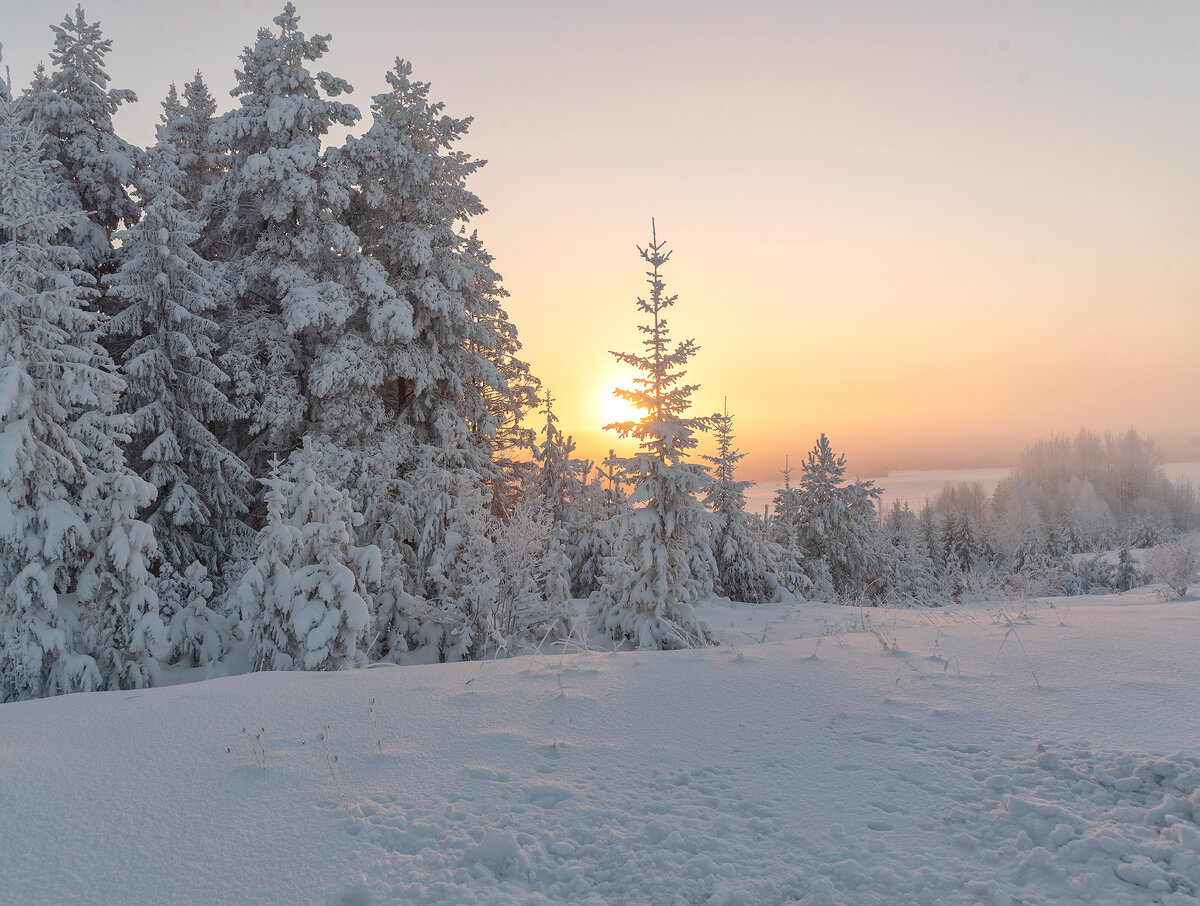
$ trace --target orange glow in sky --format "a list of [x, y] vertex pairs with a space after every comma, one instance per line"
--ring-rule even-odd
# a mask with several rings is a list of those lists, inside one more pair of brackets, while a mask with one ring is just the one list
[[[511, 294], [508, 306], [534, 371], [553, 393], [561, 426], [590, 458], [630, 447], [601, 425], [627, 417], [609, 391], [631, 384], [608, 350], [638, 351], [636, 297], [645, 294], [644, 266], [635, 249], [648, 241], [651, 216], [675, 254], [662, 273], [679, 300], [669, 315], [673, 335], [702, 347], [690, 370], [698, 414], [714, 412], [727, 396], [748, 478], [773, 478], [788, 452], [795, 463], [824, 430], [855, 472], [930, 465], [1006, 464], [1028, 443], [1055, 432], [1137, 426], [1181, 458], [1200, 459], [1200, 8], [1189, 0], [1136, 4], [1103, 0], [985, 4], [950, 2], [561, 3], [545, 2], [426, 4], [297, 0], [304, 30], [332, 34], [331, 52], [318, 66], [356, 85], [350, 100], [366, 111], [395, 55], [408, 59], [451, 115], [476, 117], [463, 149], [489, 161], [471, 185], [491, 211], [477, 223]], [[169, 81], [183, 82], [201, 68], [223, 111], [239, 53], [282, 7], [282, 0], [215, 0], [202, 6], [143, 0], [91, 0], [84, 9], [115, 43], [107, 64], [113, 87], [136, 89], [141, 102], [116, 119], [125, 138], [147, 145]], [[53, 45], [49, 26], [75, 5], [8, 4], [2, 14], [5, 58], [19, 86]]]

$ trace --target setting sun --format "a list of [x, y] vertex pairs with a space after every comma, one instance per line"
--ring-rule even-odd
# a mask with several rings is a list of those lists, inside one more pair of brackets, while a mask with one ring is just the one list
[[629, 402], [615, 395], [614, 389], [634, 389], [632, 373], [613, 371], [598, 385], [594, 395], [594, 408], [596, 424], [603, 426], [616, 423], [639, 420], [646, 414]]

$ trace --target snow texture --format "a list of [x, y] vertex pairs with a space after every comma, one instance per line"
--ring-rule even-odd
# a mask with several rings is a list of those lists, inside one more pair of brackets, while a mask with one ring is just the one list
[[1195, 903], [1200, 895], [1200, 735], [1195, 710], [1200, 622], [1195, 599], [1158, 604], [1149, 589], [1124, 595], [947, 610], [858, 611], [829, 605], [700, 606], [702, 616], [726, 635], [724, 647], [671, 653], [590, 651], [529, 658], [318, 674], [256, 674], [122, 694], [94, 693], [0, 706], [0, 888], [11, 902], [126, 904], [225, 902], [356, 904], [754, 904]]

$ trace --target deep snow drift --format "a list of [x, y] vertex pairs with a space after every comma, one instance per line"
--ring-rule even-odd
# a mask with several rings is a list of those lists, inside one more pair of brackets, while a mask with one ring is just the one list
[[898, 612], [808, 604], [781, 606], [702, 605], [698, 611], [729, 644], [713, 650], [661, 653], [590, 650], [482, 663], [379, 668], [334, 674], [254, 674], [131, 693], [96, 693], [0, 706], [0, 901], [18, 903], [187, 904], [238, 903], [711, 903], [1196, 903], [1200, 898], [1200, 606], [1195, 599], [1159, 604], [1152, 588], [1117, 596]]

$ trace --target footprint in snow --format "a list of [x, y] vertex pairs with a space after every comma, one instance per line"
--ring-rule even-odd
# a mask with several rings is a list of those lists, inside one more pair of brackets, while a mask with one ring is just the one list
[[549, 785], [540, 785], [527, 788], [521, 793], [521, 800], [526, 803], [549, 809], [573, 795], [570, 791], [560, 787]]

